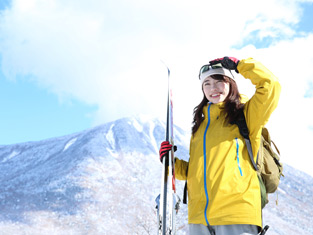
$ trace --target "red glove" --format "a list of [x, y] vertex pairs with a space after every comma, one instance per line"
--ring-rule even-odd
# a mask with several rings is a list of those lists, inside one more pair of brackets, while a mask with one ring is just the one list
[[237, 67], [239, 62], [241, 61], [233, 57], [227, 57], [227, 56], [225, 57], [216, 59], [209, 62], [211, 64], [209, 65], [214, 65], [220, 63], [221, 63], [223, 67], [230, 70], [234, 70], [238, 73]]
[[[163, 162], [163, 157], [168, 155], [169, 151], [171, 150], [173, 146], [167, 141], [163, 141], [161, 144], [161, 146], [159, 152], [160, 160], [162, 164]], [[174, 146], [174, 152], [178, 149], [176, 148], [178, 147]]]

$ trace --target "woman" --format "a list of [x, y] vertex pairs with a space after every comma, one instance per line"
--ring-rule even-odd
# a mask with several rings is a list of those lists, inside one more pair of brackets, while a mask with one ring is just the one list
[[[271, 114], [277, 106], [280, 93], [280, 85], [276, 77], [260, 63], [251, 58], [240, 61], [232, 57], [224, 57], [212, 61], [201, 68], [199, 76], [204, 96], [200, 104], [195, 107], [190, 145], [190, 156], [189, 163], [175, 158], [175, 169], [176, 179], [188, 181], [188, 218], [190, 234], [218, 234], [257, 234], [262, 226], [261, 199], [259, 183], [256, 172], [252, 166], [244, 140], [240, 134], [237, 125], [233, 124], [236, 119], [239, 110], [243, 109], [249, 131], [253, 154], [256, 158], [259, 147], [262, 127], [266, 124]], [[232, 75], [231, 70], [238, 72], [253, 83], [256, 88], [254, 96], [248, 101], [241, 97]], [[161, 159], [173, 147], [167, 142], [161, 143], [160, 155]]]

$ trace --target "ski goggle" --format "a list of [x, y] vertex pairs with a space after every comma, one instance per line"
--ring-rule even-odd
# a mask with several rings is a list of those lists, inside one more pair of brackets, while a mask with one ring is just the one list
[[199, 72], [199, 80], [201, 80], [201, 74], [202, 74], [210, 70], [215, 69], [223, 68], [221, 64], [216, 64], [214, 65], [208, 64], [204, 65], [201, 67], [201, 68]]

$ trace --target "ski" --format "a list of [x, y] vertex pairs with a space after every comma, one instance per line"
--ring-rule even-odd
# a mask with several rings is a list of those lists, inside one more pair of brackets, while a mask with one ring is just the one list
[[[157, 207], [158, 225], [158, 235], [164, 235], [169, 234], [171, 235], [176, 234], [176, 215], [178, 211], [179, 207], [180, 199], [176, 194], [175, 174], [174, 153], [174, 146], [173, 123], [173, 110], [172, 93], [170, 77], [170, 69], [166, 66], [168, 73], [168, 90], [167, 109], [166, 134], [165, 139], [170, 142], [173, 146], [171, 150], [168, 155], [163, 158], [162, 166], [162, 174], [161, 191], [160, 195], [156, 199]], [[168, 201], [169, 207], [168, 211], [169, 217], [169, 223], [168, 228], [166, 224], [167, 222], [167, 189], [169, 184], [168, 179], [171, 179], [170, 186], [171, 184], [169, 203]]]

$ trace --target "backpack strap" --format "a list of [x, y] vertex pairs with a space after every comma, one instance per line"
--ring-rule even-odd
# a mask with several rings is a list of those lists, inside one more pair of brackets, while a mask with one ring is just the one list
[[275, 143], [271, 140], [271, 144], [272, 142], [278, 154], [280, 155], [280, 152], [277, 147]]
[[[187, 181], [186, 179], [185, 183], [183, 195], [183, 204], [187, 204]], [[189, 163], [188, 161], [187, 171], [186, 169], [186, 175], [188, 175], [188, 171]]]
[[[254, 161], [252, 149], [251, 142], [249, 136], [249, 132], [244, 114], [243, 109], [239, 109], [241, 110], [238, 110], [238, 116], [234, 123], [235, 124], [238, 126], [240, 133], [240, 134], [244, 137], [248, 152], [251, 162], [255, 170], [258, 171], [258, 168], [256, 162]], [[257, 157], [258, 159], [258, 156]]]

